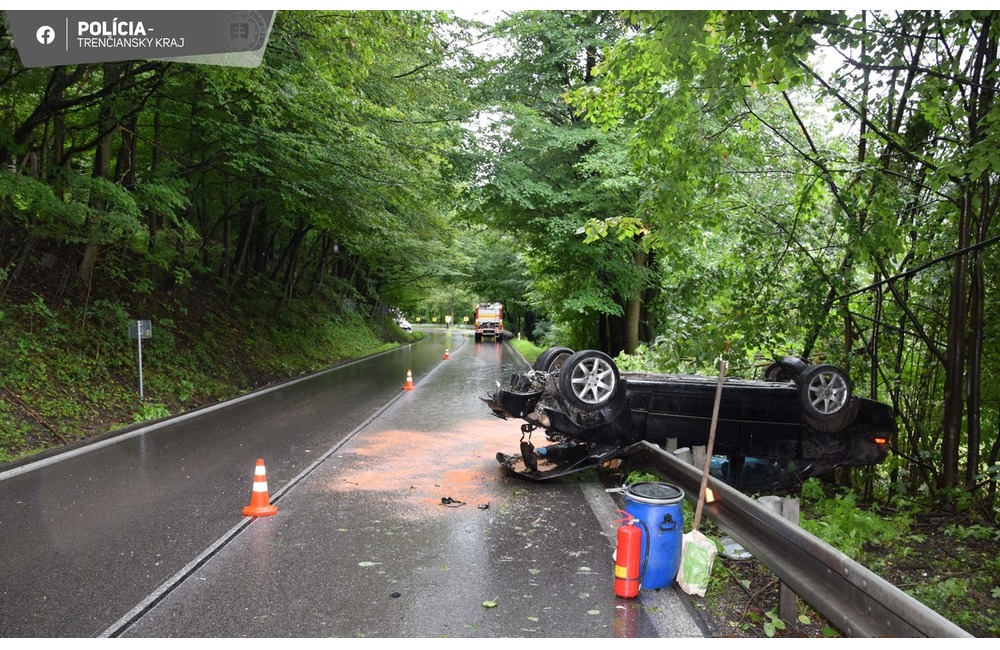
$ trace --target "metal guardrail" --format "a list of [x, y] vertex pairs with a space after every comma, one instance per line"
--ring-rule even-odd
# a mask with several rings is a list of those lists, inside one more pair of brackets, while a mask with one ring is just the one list
[[[909, 638], [920, 637], [947, 637], [972, 638], [969, 633], [834, 548], [728, 485], [710, 477], [708, 484], [715, 497], [714, 502], [704, 504], [703, 513], [767, 567], [789, 588], [824, 616], [845, 635], [858, 638], [887, 637]], [[653, 469], [683, 490], [688, 499], [697, 500], [703, 472], [654, 444], [640, 441], [621, 456], [632, 467]]]

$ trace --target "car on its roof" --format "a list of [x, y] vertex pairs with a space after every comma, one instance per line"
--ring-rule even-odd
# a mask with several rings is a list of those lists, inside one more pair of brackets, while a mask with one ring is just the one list
[[[499, 387], [484, 400], [496, 416], [522, 420], [520, 454], [496, 454], [503, 468], [523, 478], [540, 481], [597, 466], [619, 457], [630, 446], [644, 440], [664, 447], [671, 438], [677, 448], [707, 446], [719, 377], [696, 375], [621, 372], [612, 358], [601, 351], [551, 347], [544, 351], [527, 371], [514, 373], [508, 388]], [[809, 363], [796, 357], [783, 357], [768, 365], [761, 380], [723, 377], [713, 454], [721, 458], [713, 473], [737, 488], [757, 483], [762, 487], [788, 486], [840, 466], [865, 466], [883, 463], [897, 428], [891, 408], [886, 404], [855, 394], [846, 372], [833, 365]], [[536, 447], [531, 435], [540, 428], [546, 441]]]

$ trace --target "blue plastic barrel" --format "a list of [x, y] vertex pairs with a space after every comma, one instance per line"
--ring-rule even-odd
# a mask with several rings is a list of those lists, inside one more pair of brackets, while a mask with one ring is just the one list
[[641, 547], [645, 565], [641, 572], [640, 589], [657, 589], [669, 586], [674, 582], [680, 566], [681, 558], [683, 525], [682, 504], [684, 493], [679, 487], [665, 483], [639, 482], [628, 486], [624, 492], [626, 504], [625, 511], [640, 523], [636, 523], [642, 534]]

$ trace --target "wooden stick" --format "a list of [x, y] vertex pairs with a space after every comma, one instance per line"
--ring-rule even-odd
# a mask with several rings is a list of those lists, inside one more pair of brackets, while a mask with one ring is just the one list
[[[707, 485], [708, 481], [720, 406], [722, 389], [726, 367], [726, 361], [720, 355], [719, 364], [719, 373], [708, 442], [706, 452], [701, 483], [691, 532], [697, 531], [701, 520]], [[726, 350], [730, 347], [727, 343]]]

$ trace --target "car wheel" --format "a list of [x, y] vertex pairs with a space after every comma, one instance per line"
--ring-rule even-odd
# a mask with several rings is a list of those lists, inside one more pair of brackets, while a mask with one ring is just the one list
[[828, 420], [836, 417], [840, 414], [849, 406], [851, 399], [851, 387], [848, 377], [844, 371], [836, 367], [828, 365], [816, 365], [808, 368], [799, 378], [799, 393], [802, 406], [807, 416], [821, 420]]
[[573, 354], [573, 350], [566, 347], [549, 347], [540, 354], [536, 359], [532, 367], [535, 371], [552, 372], [560, 369], [568, 358]]
[[807, 368], [806, 364], [802, 361], [793, 357], [786, 357], [778, 361], [773, 362], [765, 368], [764, 375], [764, 380], [778, 382], [793, 381]]
[[605, 353], [595, 350], [583, 350], [573, 354], [565, 360], [559, 375], [559, 387], [562, 397], [573, 407], [581, 411], [591, 412], [600, 410], [612, 401], [620, 382], [619, 370], [613, 360]]
[[773, 362], [765, 368], [764, 375], [765, 381], [771, 381], [775, 382], [780, 381], [789, 381], [795, 378], [781, 362]]

